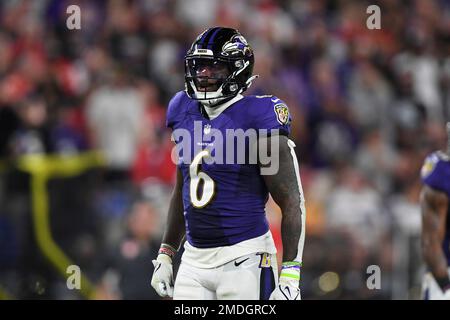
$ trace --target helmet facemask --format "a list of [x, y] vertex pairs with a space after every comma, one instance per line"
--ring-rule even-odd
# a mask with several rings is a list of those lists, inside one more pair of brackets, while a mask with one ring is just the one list
[[235, 63], [232, 61], [219, 60], [206, 57], [195, 57], [186, 59], [186, 81], [191, 98], [198, 100], [203, 104], [209, 106], [213, 106], [235, 96], [241, 91], [234, 78], [235, 74], [242, 68], [237, 68], [235, 65], [243, 67], [243, 63]]

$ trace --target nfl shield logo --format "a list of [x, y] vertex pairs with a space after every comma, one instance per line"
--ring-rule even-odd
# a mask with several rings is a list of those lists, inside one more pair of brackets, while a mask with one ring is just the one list
[[210, 133], [211, 129], [211, 125], [210, 124], [206, 124], [204, 127], [203, 131], [206, 135]]

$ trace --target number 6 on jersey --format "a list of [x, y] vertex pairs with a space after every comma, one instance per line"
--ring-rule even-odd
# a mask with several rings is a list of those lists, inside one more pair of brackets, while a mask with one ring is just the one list
[[[200, 208], [205, 207], [211, 200], [214, 195], [214, 191], [215, 185], [214, 181], [205, 172], [199, 171], [199, 166], [202, 158], [209, 156], [209, 150], [201, 150], [194, 158], [189, 168], [190, 180], [190, 194], [191, 202], [195, 208]], [[203, 191], [199, 199], [198, 191], [200, 183], [203, 179]]]

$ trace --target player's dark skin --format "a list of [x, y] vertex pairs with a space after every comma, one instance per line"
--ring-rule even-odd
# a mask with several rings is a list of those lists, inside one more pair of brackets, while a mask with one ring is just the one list
[[446, 218], [448, 208], [449, 200], [446, 194], [426, 186], [422, 189], [421, 196], [422, 224], [422, 254], [427, 265], [435, 279], [443, 279], [448, 278], [448, 274], [447, 269], [448, 267], [444, 252], [442, 248], [442, 243], [445, 234]]
[[183, 179], [182, 174], [179, 168], [177, 168], [177, 174], [176, 183], [172, 195], [170, 202], [168, 213], [167, 221], [167, 225], [163, 236], [162, 243], [168, 244], [172, 246], [173, 248], [178, 249], [185, 234], [185, 230], [184, 211], [182, 197], [182, 193]]
[[[295, 168], [291, 154], [291, 150], [288, 145], [288, 137], [280, 135], [267, 138], [268, 153], [270, 153], [271, 139], [278, 139], [279, 147], [278, 153], [279, 169], [275, 175], [262, 175], [269, 192], [274, 200], [280, 208], [282, 213], [281, 228], [281, 232], [283, 248], [283, 261], [292, 261], [296, 258], [302, 225], [301, 215], [302, 215], [300, 204], [301, 204], [301, 196], [299, 192], [299, 187], [296, 176]], [[261, 164], [259, 166], [265, 166]]]
[[[281, 230], [282, 234], [283, 250], [283, 261], [292, 261], [296, 258], [302, 225], [301, 216], [302, 213], [300, 208], [301, 198], [298, 185], [294, 166], [288, 143], [288, 138], [282, 135], [267, 138], [267, 146], [271, 146], [271, 139], [279, 139], [279, 169], [277, 173], [273, 175], [262, 175], [269, 192], [274, 200], [279, 206], [282, 212]], [[185, 228], [182, 199], [182, 184], [183, 178], [179, 168], [177, 171], [177, 179], [170, 203], [166, 230], [164, 234], [162, 242], [170, 245], [175, 248], [178, 248], [185, 234]], [[270, 154], [270, 147], [268, 151]]]

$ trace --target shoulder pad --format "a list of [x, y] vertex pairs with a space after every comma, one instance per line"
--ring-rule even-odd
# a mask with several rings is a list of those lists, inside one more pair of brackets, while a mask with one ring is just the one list
[[282, 100], [272, 95], [265, 95], [261, 96], [253, 96], [249, 99], [250, 105], [249, 103], [250, 112], [249, 114], [254, 121], [254, 125], [256, 129], [279, 129], [284, 134], [288, 135], [290, 132], [291, 115], [287, 106]]
[[188, 98], [185, 92], [183, 91], [179, 91], [173, 96], [168, 105], [168, 107], [166, 117], [166, 126], [172, 128], [173, 128], [182, 116], [182, 112], [183, 102], [185, 102]]
[[450, 194], [450, 159], [448, 155], [440, 151], [438, 151], [429, 155], [425, 160], [423, 165], [421, 169], [421, 176], [423, 183], [431, 187], [445, 192]]

